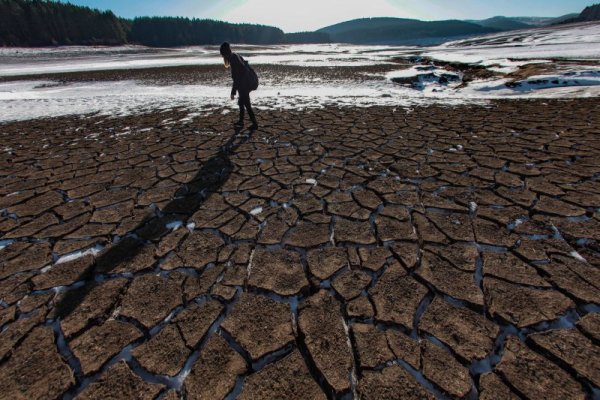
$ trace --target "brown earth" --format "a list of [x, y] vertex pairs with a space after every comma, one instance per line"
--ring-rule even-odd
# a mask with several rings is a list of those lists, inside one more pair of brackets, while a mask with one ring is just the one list
[[[0, 256], [0, 381], [5, 398], [175, 398], [394, 398], [593, 398], [599, 393], [600, 315], [600, 113], [597, 99], [495, 102], [483, 106], [419, 107], [409, 110], [378, 107], [259, 113], [260, 130], [235, 132], [229, 119], [218, 113], [189, 119], [183, 109], [118, 118], [82, 116], [0, 124]], [[80, 250], [88, 253], [76, 260], [57, 260]]]

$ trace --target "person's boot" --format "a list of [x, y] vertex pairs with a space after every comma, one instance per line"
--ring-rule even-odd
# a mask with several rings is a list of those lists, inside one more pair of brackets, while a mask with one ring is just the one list
[[239, 119], [235, 124], [234, 122], [234, 126], [240, 128], [244, 126], [244, 110], [241, 108], [240, 107]]
[[255, 116], [253, 112], [251, 111], [249, 111], [249, 115], [252, 122], [252, 124], [249, 128], [250, 130], [254, 130], [258, 129], [258, 124]]

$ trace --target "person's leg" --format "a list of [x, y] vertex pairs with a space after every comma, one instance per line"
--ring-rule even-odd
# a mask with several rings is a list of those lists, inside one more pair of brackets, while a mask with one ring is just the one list
[[244, 114], [244, 103], [242, 99], [242, 93], [239, 93], [238, 101], [239, 109], [239, 119], [237, 123], [235, 125], [239, 126], [243, 126]]
[[252, 122], [252, 127], [250, 128], [256, 129], [258, 126], [256, 118], [253, 110], [251, 105], [250, 94], [249, 92], [245, 93], [243, 99], [244, 105]]

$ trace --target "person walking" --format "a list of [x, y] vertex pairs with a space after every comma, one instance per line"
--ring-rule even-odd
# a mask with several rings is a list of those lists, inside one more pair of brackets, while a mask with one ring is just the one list
[[256, 130], [258, 125], [251, 103], [250, 96], [250, 92], [257, 89], [258, 85], [258, 78], [255, 72], [250, 66], [247, 61], [237, 54], [232, 51], [229, 43], [225, 42], [220, 46], [220, 53], [224, 60], [225, 68], [231, 68], [233, 83], [231, 94], [231, 100], [234, 100], [236, 93], [238, 94], [239, 116], [239, 121], [234, 124], [240, 128], [244, 126], [244, 119], [245, 111], [247, 111], [252, 124], [249, 128], [251, 130]]

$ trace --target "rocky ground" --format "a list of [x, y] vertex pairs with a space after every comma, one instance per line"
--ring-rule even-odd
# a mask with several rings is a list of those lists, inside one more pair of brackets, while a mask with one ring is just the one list
[[342, 109], [259, 113], [261, 130], [234, 132], [230, 115], [215, 114], [191, 119], [181, 110], [117, 118], [90, 116], [0, 124], [0, 397], [10, 399], [81, 399], [352, 398], [584, 399], [600, 397], [600, 117], [597, 98], [561, 101], [498, 101], [485, 106]]

